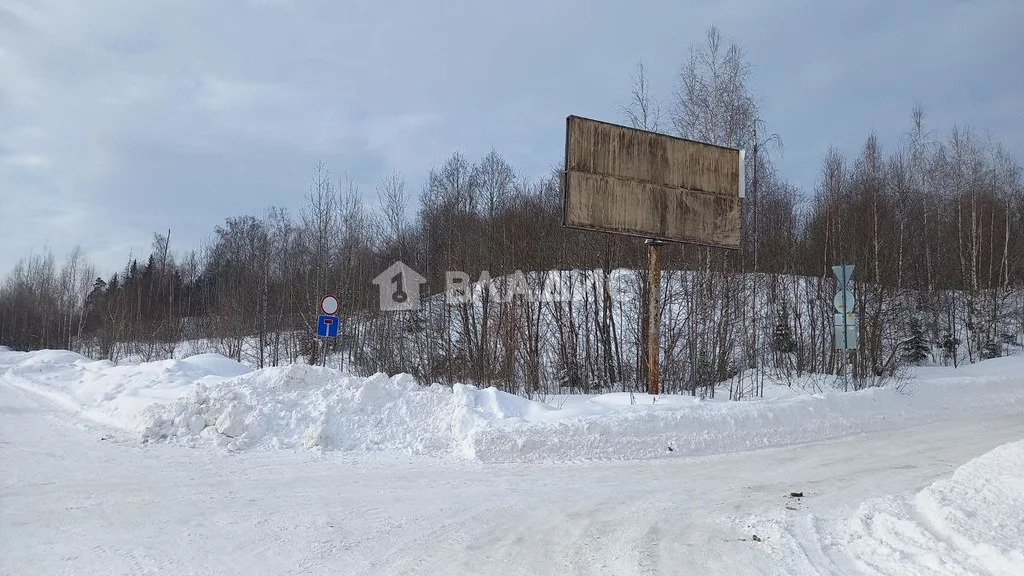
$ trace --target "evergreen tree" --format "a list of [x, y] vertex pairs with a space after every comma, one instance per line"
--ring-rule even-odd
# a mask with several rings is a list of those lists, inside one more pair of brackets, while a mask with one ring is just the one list
[[785, 318], [780, 318], [774, 329], [772, 345], [774, 350], [781, 353], [794, 353], [797, 349], [797, 345], [793, 335], [792, 328]]
[[943, 356], [946, 362], [950, 359], [955, 357], [958, 348], [961, 342], [960, 339], [956, 338], [950, 333], [945, 333], [941, 344], [943, 351]]
[[910, 364], [918, 364], [926, 360], [930, 352], [930, 348], [926, 340], [924, 331], [920, 321], [915, 318], [910, 321], [909, 331], [910, 333], [910, 338], [902, 344], [902, 352], [904, 360]]
[[982, 360], [997, 358], [1002, 356], [1002, 347], [1000, 342], [996, 340], [988, 340], [984, 344], [980, 353], [980, 356]]

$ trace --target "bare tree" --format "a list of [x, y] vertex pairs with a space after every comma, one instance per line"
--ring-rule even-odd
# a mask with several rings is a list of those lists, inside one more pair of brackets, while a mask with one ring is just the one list
[[710, 143], [741, 148], [751, 142], [755, 121], [758, 117], [756, 102], [747, 89], [749, 66], [739, 45], [724, 38], [717, 27], [713, 26], [708, 29], [704, 43], [691, 47], [690, 55], [679, 74], [680, 85], [676, 93], [672, 116], [672, 122], [677, 132], [682, 136]]
[[660, 107], [652, 97], [650, 84], [642, 61], [637, 64], [636, 72], [632, 79], [632, 85], [630, 99], [627, 104], [622, 106], [621, 110], [633, 127], [651, 131], [658, 131], [660, 127], [660, 118], [661, 114]]

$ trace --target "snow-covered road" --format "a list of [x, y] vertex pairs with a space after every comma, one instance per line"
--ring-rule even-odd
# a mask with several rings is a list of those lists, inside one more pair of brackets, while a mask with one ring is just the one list
[[[845, 518], [864, 500], [883, 494], [912, 492], [952, 473], [955, 467], [1003, 443], [1024, 438], [1024, 419], [1018, 414], [950, 421], [901, 430], [729, 455], [627, 462], [547, 465], [501, 465], [410, 457], [274, 452], [225, 453], [163, 444], [146, 446], [122, 432], [86, 423], [46, 400], [0, 382], [0, 574], [204, 574], [383, 574], [535, 575], [540, 574], [791, 574], [795, 565], [829, 574], [837, 570], [807, 547], [808, 561], [780, 566], [771, 538], [756, 543], [743, 523], [753, 515], [792, 515], [797, 526], [805, 516]], [[804, 499], [788, 498], [790, 491], [803, 491]]]

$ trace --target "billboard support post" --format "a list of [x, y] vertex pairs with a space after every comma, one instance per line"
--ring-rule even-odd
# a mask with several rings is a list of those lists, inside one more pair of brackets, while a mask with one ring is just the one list
[[648, 312], [649, 316], [648, 329], [648, 394], [656, 396], [660, 393], [659, 372], [660, 350], [660, 321], [661, 303], [660, 292], [661, 277], [660, 250], [663, 242], [650, 238], [646, 243], [648, 247], [649, 267]]

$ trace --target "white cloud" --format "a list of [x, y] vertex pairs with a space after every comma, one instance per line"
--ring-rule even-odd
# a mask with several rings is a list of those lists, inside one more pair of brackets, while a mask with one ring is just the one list
[[6, 162], [18, 166], [29, 168], [42, 168], [47, 166], [51, 163], [44, 156], [36, 154], [26, 153], [20, 153], [5, 157], [0, 157], [0, 161]]

